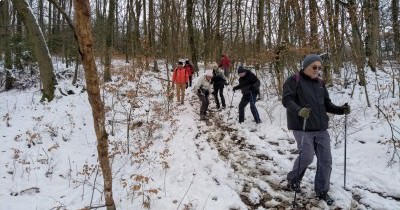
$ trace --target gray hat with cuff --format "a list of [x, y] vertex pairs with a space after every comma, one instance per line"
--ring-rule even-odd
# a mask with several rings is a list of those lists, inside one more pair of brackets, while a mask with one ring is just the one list
[[302, 66], [303, 70], [306, 68], [314, 62], [316, 61], [320, 61], [322, 64], [322, 60], [320, 56], [315, 54], [310, 54], [306, 56], [303, 60], [303, 64]]

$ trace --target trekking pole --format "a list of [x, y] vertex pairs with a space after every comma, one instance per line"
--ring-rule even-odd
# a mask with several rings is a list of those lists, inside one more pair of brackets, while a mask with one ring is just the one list
[[230, 116], [231, 109], [233, 106], [232, 105], [235, 92], [233, 90], [232, 96], [230, 102], [230, 104], [228, 112], [228, 120]]
[[[298, 168], [298, 173], [297, 175], [299, 179], [300, 173], [300, 166], [301, 158], [303, 150], [303, 143], [305, 135], [305, 130], [306, 126], [307, 118], [304, 118], [302, 130], [303, 130], [303, 134], [301, 139], [299, 155]], [[297, 208], [298, 206], [296, 201], [297, 189], [293, 190], [295, 191], [293, 203], [293, 208]], [[299, 185], [299, 183], [297, 184]], [[297, 186], [299, 187], [301, 186]]]
[[[346, 191], [346, 168], [347, 164], [346, 166], [347, 158], [347, 117], [348, 117], [346, 112], [345, 115], [344, 131], [345, 129], [344, 134], [344, 143], [345, 141], [344, 148], [344, 188]], [[349, 106], [347, 105], [349, 104], [345, 103], [346, 106]]]

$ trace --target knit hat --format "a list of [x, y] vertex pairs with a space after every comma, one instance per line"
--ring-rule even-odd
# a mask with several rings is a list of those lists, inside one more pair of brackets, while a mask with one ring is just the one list
[[239, 66], [238, 70], [237, 68], [237, 73], [239, 74], [245, 72], [246, 70], [243, 66]]
[[318, 55], [314, 54], [310, 54], [306, 56], [303, 60], [303, 66], [302, 64], [303, 70], [305, 69], [314, 62], [316, 61], [320, 61], [322, 63], [321, 57]]
[[206, 69], [205, 75], [208, 76], [213, 77], [213, 70], [209, 69], [207, 71]]

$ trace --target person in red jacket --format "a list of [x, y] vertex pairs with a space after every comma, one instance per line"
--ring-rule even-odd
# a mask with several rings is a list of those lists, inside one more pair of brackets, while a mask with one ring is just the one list
[[192, 84], [192, 79], [193, 71], [193, 67], [190, 63], [189, 60], [186, 60], [185, 63], [184, 69], [185, 68], [187, 73], [189, 77], [189, 82], [188, 86], [190, 86], [191, 88]]
[[179, 61], [178, 64], [178, 66], [174, 69], [173, 74], [172, 80], [174, 85], [175, 85], [176, 89], [177, 102], [179, 102], [184, 105], [185, 88], [187, 88], [186, 84], [188, 83], [189, 79], [188, 73], [187, 73], [185, 68], [183, 66], [183, 62]]
[[219, 67], [223, 69], [224, 70], [224, 74], [226, 78], [229, 78], [230, 69], [231, 65], [231, 62], [226, 54], [222, 54], [219, 64]]

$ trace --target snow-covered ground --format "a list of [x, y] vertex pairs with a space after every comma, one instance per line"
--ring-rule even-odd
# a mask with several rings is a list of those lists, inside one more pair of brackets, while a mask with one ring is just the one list
[[[263, 122], [259, 125], [253, 121], [249, 108], [246, 109], [246, 121], [239, 125], [237, 108], [241, 95], [237, 92], [233, 94], [231, 85], [225, 89], [226, 109], [217, 111], [212, 99], [208, 121], [199, 121], [199, 101], [189, 86], [186, 92], [186, 104], [180, 105], [173, 101], [169, 106], [166, 95], [165, 81], [157, 78], [167, 78], [165, 69], [159, 73], [136, 70], [121, 61], [114, 61], [114, 81], [104, 87], [102, 92], [107, 112], [107, 126], [110, 142], [110, 158], [112, 163], [114, 200], [118, 209], [207, 209], [211, 210], [240, 209], [285, 209], [290, 207], [294, 194], [283, 189], [287, 172], [291, 169], [296, 153], [296, 145], [291, 131], [287, 131], [285, 110], [275, 93], [268, 77], [263, 78], [263, 98], [256, 103]], [[41, 94], [39, 89], [15, 90], [0, 93], [0, 209], [8, 210], [45, 209], [81, 209], [88, 206], [96, 207], [104, 204], [103, 181], [97, 160], [97, 146], [90, 106], [83, 85], [71, 86], [71, 80], [59, 80], [59, 87], [64, 94], [71, 89], [75, 94], [64, 95], [57, 89], [57, 96], [51, 103], [40, 103]], [[400, 162], [398, 154], [392, 158], [394, 152], [390, 127], [382, 113], [378, 114], [377, 104], [388, 115], [393, 126], [400, 127], [400, 101], [398, 97], [392, 98], [390, 92], [390, 80], [387, 74], [381, 71], [377, 74], [379, 85], [375, 82], [375, 74], [368, 72], [368, 88], [371, 107], [367, 106], [363, 87], [355, 86], [354, 97], [350, 97], [352, 85], [347, 90], [337, 85], [328, 89], [334, 104], [349, 103], [353, 110], [347, 120], [347, 172], [346, 191], [343, 186], [344, 166], [344, 116], [331, 116], [330, 129], [333, 157], [333, 166], [330, 195], [336, 200], [332, 207], [314, 200], [313, 183], [315, 171], [315, 162], [307, 170], [302, 185], [302, 192], [298, 196], [298, 203], [306, 209], [400, 209]], [[57, 63], [58, 71], [73, 70], [64, 68], [62, 64]], [[399, 133], [395, 134], [399, 142]]]

